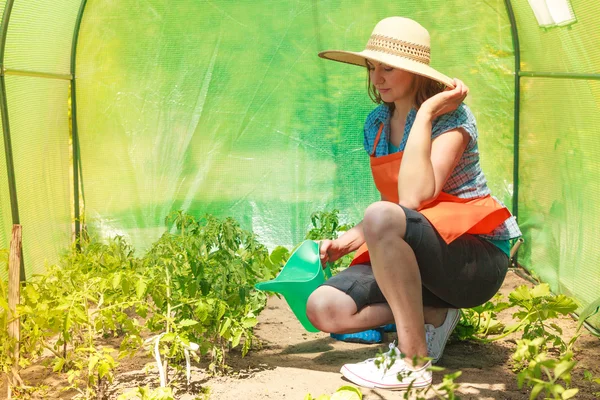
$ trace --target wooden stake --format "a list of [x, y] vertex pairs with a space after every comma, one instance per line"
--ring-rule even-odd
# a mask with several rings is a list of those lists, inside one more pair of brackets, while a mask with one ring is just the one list
[[9, 295], [8, 301], [10, 316], [11, 320], [8, 325], [8, 335], [15, 340], [15, 345], [13, 350], [12, 379], [9, 379], [8, 392], [8, 398], [11, 399], [11, 384], [22, 383], [18, 372], [18, 368], [20, 353], [20, 348], [19, 344], [20, 336], [20, 320], [18, 317], [17, 309], [20, 299], [20, 283], [21, 252], [22, 244], [22, 229], [21, 225], [14, 224], [13, 226], [9, 257], [9, 274], [8, 289]]

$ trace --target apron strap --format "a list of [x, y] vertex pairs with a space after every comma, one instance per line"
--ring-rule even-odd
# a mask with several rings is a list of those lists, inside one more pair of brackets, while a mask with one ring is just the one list
[[374, 156], [375, 156], [376, 150], [381, 134], [385, 124], [381, 123], [376, 137], [374, 142], [373, 149], [372, 153], [369, 155]]

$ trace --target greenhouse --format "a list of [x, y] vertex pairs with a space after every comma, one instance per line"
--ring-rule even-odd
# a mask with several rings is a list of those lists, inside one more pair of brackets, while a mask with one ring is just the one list
[[[549, 398], [597, 398], [600, 394], [600, 367], [591, 360], [600, 358], [600, 251], [596, 240], [600, 233], [600, 209], [594, 205], [600, 189], [600, 3], [594, 0], [385, 1], [101, 0], [0, 0], [2, 27], [0, 34], [0, 106], [3, 139], [0, 143], [0, 235], [2, 291], [0, 369], [7, 375], [0, 393], [19, 398], [56, 398], [55, 385], [65, 398], [283, 398], [398, 398], [385, 391], [337, 389], [350, 384], [336, 372], [345, 360], [373, 357], [377, 347], [332, 341], [328, 333], [306, 333], [282, 299], [254, 289], [256, 283], [274, 278], [295, 248], [304, 241], [332, 238], [362, 220], [366, 207], [380, 199], [363, 146], [363, 123], [374, 106], [368, 95], [365, 69], [324, 60], [316, 55], [326, 49], [362, 50], [376, 22], [395, 14], [417, 20], [431, 33], [431, 65], [470, 87], [465, 102], [476, 117], [482, 166], [491, 192], [508, 207], [522, 229], [522, 241], [513, 241], [512, 278], [502, 289], [505, 298], [462, 313], [458, 328], [433, 379], [439, 390], [456, 391], [462, 398], [536, 398], [534, 390]], [[18, 258], [21, 297], [15, 313], [8, 298], [9, 263]], [[58, 381], [28, 381], [28, 371], [44, 361]], [[122, 376], [146, 364], [153, 368], [129, 387]], [[10, 252], [14, 226], [21, 226], [22, 242], [18, 256]], [[441, 376], [463, 370], [455, 383], [464, 389], [450, 387]], [[20, 339], [7, 332], [7, 325], [20, 322]], [[543, 369], [556, 372], [542, 385], [536, 380]], [[511, 355], [528, 344], [530, 357]], [[279, 386], [270, 381], [283, 373], [289, 376]], [[493, 381], [499, 370], [508, 376], [500, 383]], [[546, 324], [534, 321], [533, 315], [549, 318]], [[432, 393], [418, 393], [415, 398], [432, 398]], [[470, 351], [482, 362], [468, 361]], [[526, 307], [522, 315], [510, 307]], [[285, 323], [272, 313], [286, 314]]]

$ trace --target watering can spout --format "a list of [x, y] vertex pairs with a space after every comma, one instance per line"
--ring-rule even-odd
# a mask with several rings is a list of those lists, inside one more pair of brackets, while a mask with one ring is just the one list
[[286, 288], [287, 289], [289, 289], [289, 285], [284, 282], [280, 282], [274, 279], [269, 281], [257, 283], [255, 287], [260, 290], [281, 293], [279, 294], [285, 295], [287, 292]]
[[296, 249], [276, 278], [265, 282], [256, 283], [255, 287], [260, 290], [280, 293], [286, 300], [291, 309], [304, 327], [306, 329], [311, 332], [319, 332], [309, 320], [306, 314], [306, 307], [308, 299], [311, 293], [331, 275], [329, 265], [324, 271], [321, 265], [319, 254], [319, 244], [311, 240], [306, 240]]

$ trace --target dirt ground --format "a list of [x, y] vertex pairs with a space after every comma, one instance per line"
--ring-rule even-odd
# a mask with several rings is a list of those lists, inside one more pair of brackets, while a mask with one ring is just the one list
[[[294, 316], [283, 299], [271, 297], [266, 308], [260, 316], [255, 332], [262, 343], [262, 349], [250, 352], [244, 359], [236, 350], [229, 355], [229, 363], [233, 367], [230, 375], [223, 377], [212, 377], [206, 374], [206, 364], [193, 365], [191, 384], [186, 394], [181, 387], [177, 399], [194, 399], [200, 391], [210, 389], [210, 400], [275, 399], [302, 400], [308, 392], [315, 397], [321, 394], [332, 394], [341, 386], [351, 384], [338, 372], [343, 363], [358, 362], [375, 355], [378, 349], [386, 350], [387, 344], [396, 338], [394, 333], [387, 334], [383, 343], [376, 345], [355, 344], [336, 341], [324, 333], [307, 333]], [[438, 365], [445, 368], [447, 373], [461, 370], [463, 375], [455, 381], [461, 385], [457, 393], [462, 399], [529, 399], [529, 392], [525, 389], [518, 389], [516, 375], [511, 370], [511, 356], [515, 348], [514, 340], [510, 338], [488, 344], [481, 344], [469, 342], [450, 342]], [[600, 386], [583, 379], [583, 372], [588, 369], [596, 377], [600, 376], [600, 339], [585, 331], [577, 341], [575, 357], [578, 363], [573, 375], [573, 386], [581, 389], [575, 399], [596, 399], [594, 393], [600, 391]], [[158, 385], [158, 375], [155, 368], [146, 373], [141, 369], [154, 363], [152, 358], [142, 356], [121, 361], [115, 382], [107, 391], [108, 398], [114, 399], [128, 388], [147, 385], [154, 387]], [[48, 385], [48, 391], [41, 398], [71, 398], [74, 392], [58, 394], [54, 391], [64, 384], [64, 378], [52, 373], [49, 369], [38, 365], [23, 371], [24, 380], [33, 384], [40, 383]], [[381, 390], [361, 389], [364, 400], [403, 399], [403, 393]], [[510, 271], [501, 290], [505, 296], [521, 284], [533, 285]], [[565, 337], [570, 338], [575, 330], [576, 322], [569, 318], [556, 321], [564, 329]], [[511, 310], [505, 310], [499, 318], [506, 323], [511, 323]], [[434, 384], [441, 381], [443, 373], [437, 372], [434, 376]], [[0, 389], [0, 396], [6, 396], [4, 382]]]

